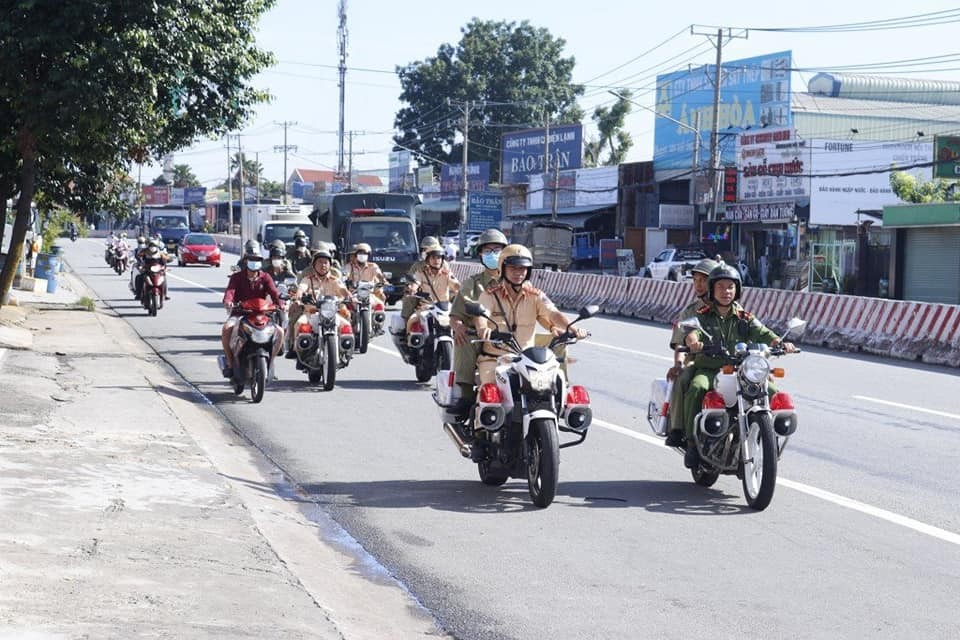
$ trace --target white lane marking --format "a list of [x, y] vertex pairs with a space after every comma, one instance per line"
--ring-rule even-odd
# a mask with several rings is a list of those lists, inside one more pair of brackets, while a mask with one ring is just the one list
[[865, 396], [853, 395], [853, 398], [866, 401], [914, 411], [921, 412], [953, 419], [960, 420], [960, 415], [904, 404]]
[[579, 345], [587, 345], [638, 355], [645, 357], [652, 358], [669, 362], [673, 362], [673, 357], [634, 350], [598, 342], [589, 339], [576, 343]]
[[217, 294], [221, 294], [224, 292], [220, 291], [211, 289], [205, 286], [182, 277], [168, 272], [168, 277], [174, 279], [181, 281], [210, 292]]
[[[784, 486], [834, 504], [849, 509], [863, 513], [877, 518], [956, 545], [960, 545], [960, 535], [913, 519], [899, 514], [808, 485], [781, 477], [777, 477], [777, 483]], [[662, 440], [618, 425], [594, 418], [592, 424], [596, 425], [658, 447], [665, 452], [669, 449], [663, 445]]]
[[400, 358], [400, 354], [395, 350], [384, 348], [377, 345], [372, 344], [368, 344], [368, 348], [377, 350], [390, 355]]
[[2, 369], [2, 362], [4, 359], [6, 355], [8, 350], [5, 348], [0, 348], [0, 369]]

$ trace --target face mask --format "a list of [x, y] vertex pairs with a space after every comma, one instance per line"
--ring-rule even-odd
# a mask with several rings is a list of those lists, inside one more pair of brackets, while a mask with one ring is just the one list
[[262, 261], [258, 260], [247, 260], [246, 264], [248, 270], [253, 271], [257, 271], [261, 270], [262, 266]]
[[274, 259], [271, 261], [272, 267], [280, 269], [283, 265], [283, 260], [281, 259]]
[[494, 270], [498, 268], [500, 253], [498, 252], [492, 252], [486, 253], [481, 255], [481, 260], [483, 264], [487, 269]]
[[368, 261], [368, 256], [365, 254], [357, 254], [356, 258], [358, 263], [360, 264], [364, 264]]

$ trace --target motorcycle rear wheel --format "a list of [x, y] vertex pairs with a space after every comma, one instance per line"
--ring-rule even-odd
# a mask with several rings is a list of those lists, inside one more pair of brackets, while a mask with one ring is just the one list
[[527, 470], [528, 488], [532, 501], [537, 507], [544, 508], [551, 504], [556, 494], [559, 476], [559, 444], [557, 432], [552, 421], [545, 419], [537, 419], [530, 422], [530, 429], [527, 439]]
[[334, 388], [337, 366], [337, 351], [336, 336], [332, 335], [328, 335], [324, 339], [323, 387], [325, 391], [330, 391]]
[[266, 356], [259, 356], [254, 365], [253, 378], [250, 387], [251, 399], [253, 403], [257, 403], [261, 402], [264, 392], [268, 368]]
[[778, 466], [776, 437], [770, 415], [756, 414], [749, 419], [747, 435], [749, 448], [752, 453], [752, 461], [742, 460], [742, 484], [745, 498], [749, 506], [756, 510], [763, 510], [771, 503], [774, 493]]

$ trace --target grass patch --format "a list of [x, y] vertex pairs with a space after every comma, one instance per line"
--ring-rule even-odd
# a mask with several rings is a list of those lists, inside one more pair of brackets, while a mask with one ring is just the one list
[[91, 312], [95, 310], [95, 301], [87, 296], [82, 296], [76, 303], [76, 305], [85, 309]]

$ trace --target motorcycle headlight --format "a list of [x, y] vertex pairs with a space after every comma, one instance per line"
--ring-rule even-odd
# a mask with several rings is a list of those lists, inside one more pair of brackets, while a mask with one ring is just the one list
[[251, 339], [255, 342], [262, 344], [272, 341], [275, 331], [275, 327], [272, 325], [268, 325], [262, 329], [255, 329], [250, 332]]
[[551, 370], [544, 370], [528, 367], [527, 370], [527, 377], [531, 387], [534, 391], [541, 392], [547, 391], [551, 389], [556, 375], [555, 371]]
[[362, 288], [357, 290], [357, 296], [359, 300], [364, 301], [369, 300], [370, 296], [370, 289]]
[[154, 264], [149, 267], [149, 270], [154, 273], [158, 273], [162, 270], [160, 266], [161, 265]]
[[337, 306], [335, 302], [331, 300], [326, 300], [321, 303], [319, 310], [320, 314], [324, 319], [329, 320], [333, 319], [335, 317], [337, 310]]
[[760, 384], [768, 379], [770, 372], [770, 365], [766, 358], [755, 355], [751, 355], [744, 359], [741, 365], [741, 373], [747, 381], [756, 384]]

